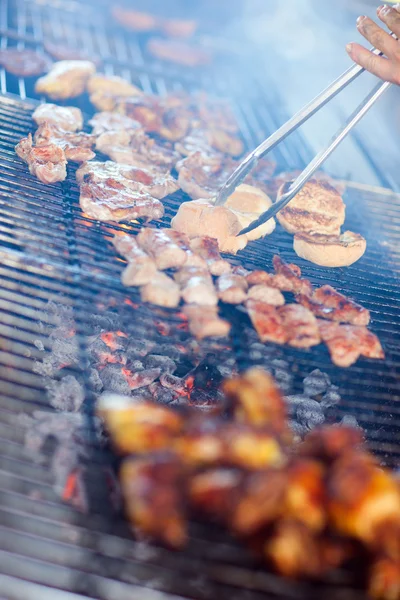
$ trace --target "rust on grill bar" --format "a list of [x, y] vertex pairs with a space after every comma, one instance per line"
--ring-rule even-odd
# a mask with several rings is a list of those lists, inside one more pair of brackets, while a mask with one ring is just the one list
[[[121, 500], [115, 476], [115, 462], [94, 411], [100, 395], [122, 393], [137, 401], [150, 397], [163, 405], [196, 406], [207, 412], [220, 398], [220, 381], [257, 364], [273, 374], [286, 399], [290, 428], [300, 437], [321, 423], [342, 422], [363, 428], [369, 448], [389, 467], [400, 467], [400, 293], [398, 284], [400, 269], [400, 199], [395, 193], [348, 184], [346, 195], [348, 225], [368, 239], [368, 250], [361, 261], [346, 270], [328, 270], [294, 258], [290, 236], [279, 227], [268, 239], [252, 242], [231, 261], [248, 269], [270, 270], [274, 254], [300, 265], [304, 276], [315, 285], [329, 284], [367, 308], [371, 314], [373, 331], [380, 337], [387, 358], [383, 361], [361, 359], [346, 370], [333, 366], [326, 348], [319, 346], [306, 351], [260, 342], [246, 314], [234, 306], [221, 305], [221, 316], [233, 324], [228, 338], [197, 341], [190, 335], [184, 312], [142, 304], [138, 291], [124, 288], [119, 280], [126, 263], [118, 257], [111, 241], [114, 235], [139, 232], [141, 225], [100, 223], [81, 212], [74, 166], [69, 165], [65, 182], [45, 186], [28, 174], [14, 154], [14, 145], [35, 128], [31, 116], [37, 102], [33, 79], [13, 76], [0, 68], [0, 178], [0, 597], [24, 598], [176, 599], [213, 600], [217, 597], [252, 600], [264, 598], [362, 598], [359, 583], [343, 569], [314, 584], [285, 581], [266, 570], [241, 546], [218, 528], [194, 521], [190, 525], [188, 547], [178, 554], [132, 535], [121, 515]], [[238, 81], [233, 63], [225, 61], [199, 71], [163, 65], [146, 54], [147, 35], [132, 35], [109, 19], [109, 2], [3, 0], [0, 11], [0, 47], [30, 48], [42, 52], [45, 40], [64, 44], [101, 60], [105, 74], [121, 76], [145, 91], [162, 95], [179, 90], [195, 91], [212, 87], [221, 96], [228, 90], [246, 148], [251, 149], [276, 129], [281, 116], [277, 112], [280, 103], [273, 89], [248, 72], [246, 85]], [[309, 159], [308, 148], [298, 133], [273, 155], [281, 170], [301, 169]], [[177, 192], [165, 200], [165, 215], [155, 226], [166, 227], [187, 195]], [[76, 103], [89, 117], [92, 109], [84, 96]]]

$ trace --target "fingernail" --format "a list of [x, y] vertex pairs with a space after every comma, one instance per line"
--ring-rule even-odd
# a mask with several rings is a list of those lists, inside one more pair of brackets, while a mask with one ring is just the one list
[[348, 43], [346, 46], [346, 49], [347, 53], [351, 54], [353, 48], [353, 44], [352, 43]]
[[380, 12], [381, 15], [384, 15], [390, 12], [391, 11], [391, 7], [387, 5], [383, 5], [383, 6]]
[[383, 9], [385, 5], [380, 5], [377, 9], [377, 14], [379, 15], [380, 13]]
[[357, 26], [361, 25], [362, 23], [366, 18], [366, 16], [359, 16], [356, 22]]

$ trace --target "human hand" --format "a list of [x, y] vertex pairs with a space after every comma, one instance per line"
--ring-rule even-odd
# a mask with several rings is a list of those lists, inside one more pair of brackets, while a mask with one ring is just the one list
[[[377, 56], [358, 43], [350, 43], [345, 47], [349, 55], [355, 62], [380, 78], [387, 81], [400, 85], [400, 41], [397, 40], [368, 17], [362, 16], [357, 19], [357, 29], [373, 46], [381, 51], [386, 56]], [[400, 4], [393, 6], [381, 5], [377, 10], [377, 14], [380, 20], [400, 39]]]

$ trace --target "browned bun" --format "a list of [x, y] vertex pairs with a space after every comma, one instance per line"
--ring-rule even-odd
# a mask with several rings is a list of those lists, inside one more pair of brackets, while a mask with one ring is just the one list
[[294, 249], [297, 255], [304, 259], [321, 266], [328, 267], [339, 267], [348, 266], [359, 260], [365, 252], [366, 248], [366, 240], [359, 234], [347, 231], [342, 234], [337, 236], [331, 236], [316, 234], [296, 234], [294, 238]]

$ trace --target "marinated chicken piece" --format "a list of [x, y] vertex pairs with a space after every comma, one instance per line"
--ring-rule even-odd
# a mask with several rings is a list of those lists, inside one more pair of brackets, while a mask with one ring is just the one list
[[280, 435], [287, 432], [286, 413], [286, 406], [283, 397], [273, 379], [270, 375], [260, 368], [256, 367], [249, 370], [243, 375], [226, 380], [223, 385], [223, 391], [227, 400], [228, 410], [234, 417], [234, 420], [239, 423], [245, 423], [253, 426], [259, 428], [267, 427], [275, 433]]
[[87, 61], [80, 61], [68, 60], [54, 63], [47, 75], [37, 80], [34, 91], [38, 94], [44, 94], [55, 100], [62, 100], [76, 97], [84, 92], [89, 77], [95, 73], [96, 67], [93, 62]]
[[4, 48], [0, 50], [0, 66], [10, 73], [20, 77], [28, 77], [40, 75], [48, 70], [51, 64], [50, 60], [44, 56], [30, 49]]
[[190, 44], [183, 41], [163, 39], [161, 38], [151, 38], [146, 45], [147, 52], [156, 58], [189, 67], [194, 67], [207, 65], [211, 63], [213, 59], [212, 53], [206, 49], [198, 45]]
[[15, 148], [17, 154], [22, 160], [28, 164], [29, 172], [42, 182], [46, 184], [54, 183], [64, 181], [67, 175], [66, 170], [67, 161], [63, 149], [57, 145], [51, 144], [37, 147], [33, 146], [31, 133], [26, 138], [22, 138]]
[[278, 255], [273, 256], [273, 264], [276, 275], [274, 279], [274, 287], [278, 287], [282, 291], [289, 291], [298, 294], [302, 294], [307, 296], [312, 294], [312, 286], [309, 280], [301, 278], [301, 270], [297, 265], [284, 263]]
[[381, 558], [375, 559], [370, 569], [368, 588], [369, 595], [376, 600], [398, 600], [400, 597], [400, 560], [395, 560], [385, 557], [379, 557]]
[[204, 236], [200, 237], [196, 237], [190, 240], [190, 247], [194, 253], [206, 261], [211, 274], [215, 276], [220, 276], [229, 273], [231, 269], [230, 263], [222, 258], [219, 251], [217, 240], [214, 238]]
[[81, 130], [83, 126], [83, 116], [81, 110], [75, 107], [68, 107], [60, 106], [50, 103], [43, 103], [36, 108], [32, 115], [33, 119], [36, 123], [39, 126], [45, 123], [52, 125], [65, 132], [75, 132]]
[[181, 294], [184, 301], [188, 304], [196, 304], [202, 306], [216, 306], [218, 302], [218, 298], [212, 279], [208, 270], [197, 267], [183, 266], [176, 272], [174, 277], [181, 289]]
[[308, 348], [317, 345], [321, 342], [321, 337], [319, 332], [317, 320], [311, 311], [303, 306], [296, 304], [288, 304], [279, 308], [278, 311], [287, 334], [286, 342], [291, 346], [298, 348]]
[[[188, 494], [190, 503], [196, 511], [217, 520], [223, 524], [227, 524], [235, 519], [232, 514], [236, 503], [240, 501], [244, 477], [242, 470], [229, 467], [220, 466], [215, 468], [210, 468], [203, 472], [195, 473], [190, 479], [188, 483]], [[256, 477], [257, 473], [252, 474]]]
[[[370, 312], [353, 300], [340, 293], [329, 285], [325, 285], [315, 290], [311, 298], [306, 298], [300, 295], [298, 301], [308, 307], [316, 316], [325, 318], [330, 320], [349, 323], [353, 325], [367, 326], [370, 321]], [[310, 300], [310, 307], [305, 303]]]
[[139, 245], [144, 251], [154, 258], [156, 264], [158, 269], [163, 270], [171, 268], [177, 268], [182, 267], [185, 263], [187, 258], [185, 252], [176, 241], [176, 233], [168, 229], [159, 229], [142, 228], [136, 238]]
[[143, 94], [142, 90], [133, 85], [119, 76], [108, 76], [101, 74], [95, 74], [89, 78], [87, 85], [90, 101], [99, 111], [112, 111], [120, 99], [124, 97], [130, 97]]
[[163, 173], [158, 169], [139, 167], [135, 167], [128, 165], [124, 165], [110, 161], [103, 162], [95, 161], [90, 161], [78, 169], [76, 176], [78, 182], [82, 182], [89, 174], [94, 182], [100, 183], [105, 182], [109, 178], [120, 181], [127, 187], [135, 191], [139, 189], [141, 184], [143, 191], [148, 193], [154, 198], [161, 199], [170, 194], [174, 193], [179, 188], [176, 181], [169, 173]]
[[[288, 205], [276, 215], [281, 225], [290, 233], [296, 234], [301, 232], [334, 235], [340, 233], [340, 229], [344, 222], [345, 218], [345, 205], [339, 193], [330, 184], [313, 179], [308, 181]], [[284, 183], [278, 192], [277, 199], [289, 191], [292, 182]]]
[[95, 157], [95, 153], [91, 149], [96, 142], [93, 135], [82, 132], [67, 132], [62, 130], [57, 126], [43, 121], [35, 132], [34, 139], [36, 146], [46, 146], [51, 144], [55, 144], [64, 150], [65, 156], [68, 161], [77, 162], [85, 162], [90, 160]]
[[254, 285], [249, 288], [247, 294], [247, 298], [275, 306], [281, 306], [285, 304], [285, 299], [281, 292], [277, 289], [267, 285], [260, 284]]
[[320, 460], [328, 464], [351, 451], [361, 447], [363, 437], [360, 430], [353, 427], [349, 427], [337, 425], [314, 430], [308, 433], [298, 450], [299, 454]]
[[181, 188], [193, 199], [205, 199], [214, 197], [215, 193], [226, 181], [237, 165], [232, 159], [223, 157], [218, 155], [207, 155], [197, 151], [187, 157], [176, 164], [176, 168], [179, 174], [178, 181]]
[[325, 527], [327, 521], [325, 491], [325, 470], [321, 464], [315, 460], [305, 459], [300, 459], [296, 457], [288, 467], [287, 472], [287, 484], [282, 505], [282, 511], [286, 518], [295, 519], [305, 525], [311, 530], [315, 532], [321, 532]]
[[170, 169], [173, 167], [176, 161], [176, 155], [174, 151], [168, 147], [159, 145], [156, 140], [152, 139], [139, 129], [128, 130], [112, 131], [105, 132], [99, 136], [96, 142], [96, 149], [105, 154], [118, 163], [127, 164], [138, 167], [143, 167], [147, 168], [158, 165]]
[[160, 219], [164, 213], [164, 207], [160, 201], [152, 197], [149, 193], [145, 191], [143, 184], [138, 183], [135, 191], [132, 184], [129, 188], [119, 179], [110, 177], [102, 181], [96, 181], [94, 174], [88, 173], [81, 184], [80, 189], [80, 205], [82, 209], [89, 217], [102, 221], [117, 221], [117, 222], [140, 218], [153, 219]]
[[112, 393], [101, 394], [98, 404], [98, 414], [103, 419], [110, 434], [113, 445], [119, 455], [146, 454], [150, 452], [168, 449], [174, 437], [182, 430], [184, 423], [182, 417], [176, 412], [153, 402], [133, 403], [131, 398], [117, 395]]
[[188, 317], [189, 331], [199, 340], [211, 337], [225, 337], [229, 334], [230, 328], [230, 323], [218, 316], [218, 311], [217, 307], [208, 307], [193, 305], [185, 305], [183, 309], [184, 314]]
[[113, 237], [112, 242], [117, 251], [128, 261], [128, 265], [123, 272], [121, 278], [123, 285], [128, 286], [141, 286], [150, 283], [153, 278], [157, 273], [157, 269], [154, 260], [141, 249], [137, 243], [135, 237], [127, 235]]
[[177, 38], [187, 38], [192, 36], [195, 32], [197, 28], [197, 23], [195, 20], [173, 19], [164, 19], [161, 23], [161, 29], [166, 35]]
[[224, 302], [230, 304], [240, 304], [246, 300], [247, 296], [247, 290], [248, 286], [245, 277], [231, 273], [227, 273], [220, 276], [217, 281], [218, 297]]
[[233, 274], [238, 275], [239, 275], [246, 278], [249, 275], [250, 271], [240, 265], [235, 265], [237, 266], [233, 266], [231, 270]]
[[357, 361], [360, 356], [377, 359], [384, 359], [385, 355], [379, 340], [376, 335], [369, 331], [365, 326], [344, 325], [318, 319], [318, 325], [321, 337], [327, 346], [333, 363], [338, 366], [343, 367], [348, 367]]
[[125, 459], [120, 470], [121, 489], [125, 504], [125, 510], [132, 525], [146, 535], [159, 540], [173, 548], [181, 548], [186, 541], [187, 533], [187, 523], [184, 500], [183, 474], [179, 460], [172, 454], [166, 453], [139, 459]]
[[170, 308], [175, 308], [180, 303], [180, 290], [178, 285], [174, 281], [174, 280], [163, 273], [158, 272], [152, 279], [150, 282], [141, 288], [141, 298], [143, 302], [147, 302], [159, 306]]
[[159, 27], [160, 22], [158, 18], [151, 14], [130, 9], [126, 9], [120, 6], [116, 6], [112, 8], [112, 14], [115, 20], [125, 28], [138, 32], [149, 32], [155, 30]]
[[138, 129], [141, 127], [140, 123], [122, 114], [108, 111], [104, 111], [95, 114], [89, 121], [89, 125], [91, 125], [93, 135], [99, 136], [103, 133], [113, 131], [122, 131]]
[[83, 51], [81, 49], [73, 48], [64, 44], [55, 43], [48, 41], [44, 41], [43, 45], [45, 50], [50, 56], [58, 61], [71, 60], [90, 61], [94, 63], [97, 67], [102, 63], [98, 57]]
[[281, 316], [277, 309], [269, 304], [252, 299], [246, 301], [246, 307], [251, 321], [259, 337], [262, 342], [273, 342], [279, 344], [284, 344], [287, 340], [288, 334], [283, 324], [283, 321]]
[[275, 275], [266, 272], [261, 270], [250, 271], [246, 276], [246, 280], [249, 286], [260, 286], [260, 285], [278, 288], [278, 287], [275, 281]]

